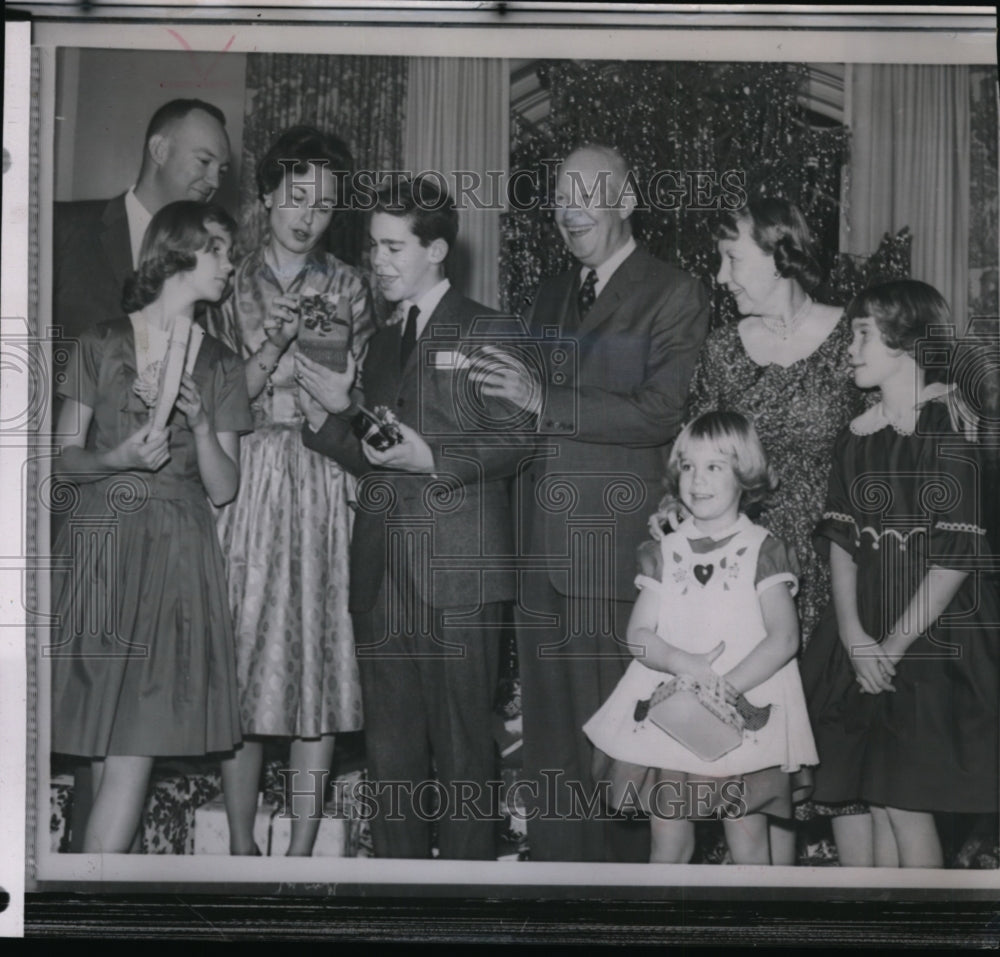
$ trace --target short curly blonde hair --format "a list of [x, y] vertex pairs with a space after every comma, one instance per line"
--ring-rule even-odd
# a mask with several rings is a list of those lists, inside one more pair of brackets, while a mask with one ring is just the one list
[[741, 509], [764, 499], [777, 488], [777, 476], [771, 466], [752, 422], [740, 413], [729, 411], [710, 411], [699, 416], [687, 424], [675, 440], [667, 465], [666, 480], [667, 493], [660, 504], [657, 515], [664, 518], [680, 505], [679, 486], [681, 458], [694, 441], [709, 441], [731, 459], [733, 470], [742, 488]]

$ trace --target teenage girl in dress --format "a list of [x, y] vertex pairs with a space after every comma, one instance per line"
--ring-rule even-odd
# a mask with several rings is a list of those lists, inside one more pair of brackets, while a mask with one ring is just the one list
[[181, 201], [164, 207], [152, 218], [142, 245], [138, 270], [126, 284], [123, 305], [130, 317], [98, 324], [82, 333], [65, 385], [57, 429], [63, 452], [54, 462], [55, 472], [78, 487], [73, 520], [64, 526], [55, 550], [65, 554], [74, 543], [72, 570], [55, 587], [58, 625], [48, 654], [52, 659], [52, 748], [92, 759], [94, 798], [83, 842], [84, 852], [125, 852], [135, 836], [155, 756], [201, 755], [231, 750], [240, 740], [232, 632], [223, 565], [209, 502], [221, 506], [235, 495], [239, 481], [239, 434], [252, 428], [242, 362], [219, 342], [205, 335], [190, 375], [185, 374], [166, 430], [152, 431], [149, 413], [168, 334], [176, 316], [192, 317], [197, 302], [219, 300], [227, 290], [234, 223], [221, 207]]
[[[739, 511], [772, 489], [773, 476], [754, 428], [740, 413], [710, 411], [691, 422], [676, 439], [667, 467], [667, 485], [689, 516], [655, 545], [655, 560], [640, 548], [639, 595], [628, 626], [628, 640], [635, 659], [608, 700], [583, 728], [597, 747], [595, 780], [610, 780], [610, 804], [620, 811], [641, 809], [650, 815], [653, 861], [687, 863], [694, 852], [694, 819], [723, 816], [727, 843], [735, 863], [771, 864], [767, 816], [791, 818], [790, 773], [817, 761], [796, 663], [799, 633], [793, 597], [797, 586], [797, 564], [783, 544]], [[659, 684], [684, 674], [709, 687], [724, 678], [727, 697], [764, 726], [744, 732], [741, 744], [715, 761], [705, 761], [635, 710]]]
[[836, 442], [826, 508], [816, 535], [829, 551], [834, 602], [803, 657], [803, 673], [821, 761], [816, 778], [815, 800], [833, 802], [863, 799], [872, 806], [867, 863], [879, 866], [942, 867], [943, 853], [932, 812], [996, 813], [998, 802], [998, 684], [1000, 661], [997, 634], [1000, 610], [993, 582], [977, 571], [988, 553], [982, 510], [982, 464], [977, 447], [962, 437], [971, 415], [955, 389], [935, 380], [948, 350], [951, 316], [945, 301], [934, 288], [912, 279], [877, 285], [860, 294], [847, 308], [853, 331], [850, 353], [855, 384], [864, 389], [880, 389], [880, 402], [852, 421]]

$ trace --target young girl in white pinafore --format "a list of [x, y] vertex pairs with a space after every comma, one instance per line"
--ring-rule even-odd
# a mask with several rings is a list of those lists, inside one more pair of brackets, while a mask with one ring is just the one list
[[[795, 554], [739, 511], [774, 488], [773, 477], [753, 426], [737, 412], [709, 412], [692, 421], [676, 439], [667, 467], [668, 497], [678, 498], [687, 515], [676, 530], [651, 545], [655, 553], [640, 549], [639, 595], [628, 626], [628, 642], [635, 659], [605, 703], [583, 728], [596, 747], [594, 780], [609, 781], [608, 803], [620, 812], [643, 810], [650, 817], [653, 862], [687, 863], [694, 852], [694, 820], [721, 817], [732, 859], [739, 864], [769, 864], [768, 816], [791, 818], [791, 772], [818, 762], [795, 658], [800, 637], [793, 599], [798, 584]], [[703, 689], [723, 691], [743, 740], [716, 760], [704, 760], [650, 720], [641, 704], [673, 676], [689, 676]]]

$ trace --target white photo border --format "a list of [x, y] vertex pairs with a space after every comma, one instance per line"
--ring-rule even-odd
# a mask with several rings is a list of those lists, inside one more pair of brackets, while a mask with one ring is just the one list
[[[949, 8], [936, 15], [924, 7], [909, 20], [883, 12], [780, 14], [762, 11], [685, 14], [672, 10], [617, 13], [606, 9], [573, 12], [570, 6], [502, 13], [424, 5], [369, 10], [325, 9], [228, 8], [207, 5], [170, 11], [168, 4], [105, 18], [99, 6], [86, 19], [57, 4], [34, 4], [31, 44], [38, 64], [38, 175], [31, 198], [38, 210], [36, 292], [39, 315], [50, 315], [55, 77], [55, 50], [61, 47], [180, 50], [179, 37], [194, 51], [275, 52], [444, 56], [483, 48], [492, 57], [640, 60], [649, 59], [856, 62], [996, 63], [995, 19], [987, 8]], [[193, 892], [309, 893], [365, 893], [364, 888], [379, 894], [537, 897], [541, 888], [560, 888], [558, 896], [668, 898], [789, 894], [818, 900], [829, 889], [859, 897], [877, 896], [888, 889], [903, 896], [993, 900], [1000, 889], [1000, 871], [922, 871], [794, 867], [700, 867], [689, 865], [574, 865], [510, 862], [480, 863], [319, 858], [295, 859], [51, 854], [47, 847], [48, 763], [36, 760], [29, 778], [37, 782], [28, 816], [36, 831], [29, 834], [29, 888], [51, 891], [85, 887], [90, 891], [163, 890], [180, 885]], [[43, 668], [37, 674], [37, 707], [29, 719], [29, 760], [48, 753], [48, 684]], [[5, 887], [15, 886], [5, 862], [0, 874]], [[5, 701], [24, 701], [25, 690], [15, 688]], [[17, 831], [2, 834], [7, 847], [16, 846]], [[5, 309], [9, 258], [4, 256]], [[18, 726], [4, 721], [5, 733]], [[48, 537], [36, 532], [35, 545]]]

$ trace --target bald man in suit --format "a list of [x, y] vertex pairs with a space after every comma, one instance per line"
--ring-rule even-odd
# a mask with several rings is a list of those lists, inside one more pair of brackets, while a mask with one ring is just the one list
[[[557, 326], [560, 338], [575, 341], [576, 367], [544, 384], [537, 425], [541, 438], [538, 454], [519, 478], [515, 503], [519, 546], [524, 561], [516, 619], [523, 716], [522, 777], [533, 784], [538, 797], [526, 827], [533, 861], [648, 861], [648, 826], [601, 820], [587, 800], [596, 792], [591, 769], [594, 750], [580, 728], [611, 693], [631, 659], [624, 637], [635, 594], [636, 548], [648, 537], [647, 520], [659, 501], [670, 443], [682, 424], [689, 382], [708, 327], [708, 295], [703, 285], [685, 272], [652, 256], [632, 238], [634, 195], [624, 189], [629, 169], [618, 151], [593, 144], [573, 151], [561, 164], [556, 181], [556, 225], [576, 263], [567, 273], [543, 281], [525, 319], [539, 343]], [[514, 372], [498, 372], [488, 391], [524, 406], [532, 387]]]
[[217, 107], [197, 99], [173, 100], [156, 110], [147, 127], [138, 182], [132, 189], [111, 199], [55, 203], [53, 226], [53, 320], [64, 336], [73, 337], [96, 323], [122, 316], [121, 298], [124, 280], [136, 265], [143, 236], [151, 218], [163, 206], [179, 200], [211, 201], [229, 168], [230, 147], [225, 128], [225, 117]]

